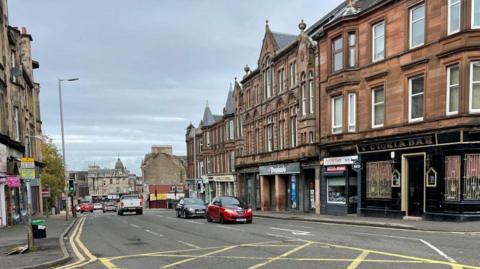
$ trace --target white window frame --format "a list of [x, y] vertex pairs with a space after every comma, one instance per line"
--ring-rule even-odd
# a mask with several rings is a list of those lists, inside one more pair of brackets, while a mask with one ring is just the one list
[[[353, 68], [357, 66], [357, 36], [355, 32], [350, 32], [348, 35], [348, 64], [349, 68]], [[352, 39], [351, 39], [353, 36], [353, 44], [351, 43]]]
[[[422, 75], [414, 76], [415, 77], [410, 77], [408, 81], [409, 86], [408, 99], [408, 117], [409, 123], [413, 123], [422, 121], [424, 120], [425, 108], [424, 103], [425, 105], [425, 77], [422, 73]], [[423, 102], [422, 107], [423, 113], [422, 117], [416, 118], [412, 118], [412, 97], [419, 95], [423, 95]], [[416, 94], [413, 96], [412, 93], [412, 82], [415, 78], [416, 79], [422, 77], [423, 77], [423, 84], [424, 82], [423, 88], [423, 92], [421, 93]]]
[[[409, 9], [409, 43], [410, 49], [416, 48], [424, 45], [426, 32], [425, 31], [425, 25], [426, 21], [425, 18], [426, 16], [425, 11], [426, 13], [425, 7], [425, 3], [421, 3]], [[421, 43], [414, 45], [413, 44], [413, 24], [420, 21], [423, 20], [424, 24], [423, 33], [423, 39]], [[413, 20], [413, 11], [421, 7], [425, 8], [424, 9], [423, 17], [414, 21]]]
[[234, 124], [233, 120], [229, 120], [229, 138], [230, 140], [234, 140]]
[[267, 118], [267, 126], [266, 130], [267, 142], [267, 152], [272, 152], [273, 150], [273, 127], [272, 118], [271, 116]]
[[[355, 132], [356, 130], [356, 94], [354, 93], [349, 93], [348, 96], [348, 132]], [[353, 116], [353, 117], [350, 116], [354, 115]], [[352, 113], [353, 111], [353, 115]]]
[[313, 79], [311, 79], [308, 81], [309, 89], [309, 98], [310, 96], [309, 103], [310, 103], [309, 110], [310, 114], [314, 114], [314, 83]]
[[[380, 128], [384, 126], [385, 118], [385, 90], [384, 86], [380, 86], [373, 89], [372, 90], [371, 99], [372, 97], [371, 116], [372, 124], [372, 128]], [[384, 118], [382, 123], [380, 124], [375, 124], [375, 107], [379, 105], [383, 105], [383, 110]], [[375, 103], [375, 96], [377, 91], [381, 91], [379, 90], [383, 91], [383, 101], [381, 102]]]
[[301, 86], [302, 110], [302, 116], [305, 116], [307, 113], [307, 82], [305, 81], [303, 82], [302, 82]]
[[[341, 95], [330, 98], [332, 99], [332, 134], [341, 134], [343, 131], [343, 96]], [[342, 106], [340, 118], [341, 118], [340, 125], [335, 125], [335, 100], [337, 99], [341, 99], [341, 104]], [[334, 129], [338, 129], [337, 131]]]
[[234, 151], [230, 151], [230, 170], [231, 172], [235, 172], [235, 153]]
[[[446, 95], [446, 115], [454, 115], [458, 114], [458, 107], [456, 111], [450, 111], [450, 97], [451, 88], [454, 87], [458, 86], [460, 92], [460, 80], [458, 84], [452, 85], [451, 84], [451, 69], [455, 68], [459, 70], [460, 73], [460, 68], [459, 65], [452, 65], [447, 68], [447, 76]], [[460, 79], [460, 74], [459, 75], [459, 81]], [[460, 101], [459, 99], [458, 102]]]
[[[386, 49], [385, 37], [386, 35], [386, 24], [384, 20], [373, 25], [372, 26], [372, 61], [375, 62], [385, 59]], [[383, 38], [383, 40], [384, 48], [382, 57], [378, 58], [376, 58], [376, 54], [375, 51], [376, 47], [375, 44], [375, 40], [379, 38]], [[376, 30], [374, 29], [383, 24], [384, 28], [384, 32], [382, 36], [377, 37], [375, 36]]]
[[14, 123], [15, 133], [14, 133], [16, 142], [17, 141], [20, 141], [20, 130], [19, 115], [19, 111], [18, 107], [14, 107], [14, 119], [13, 117]]
[[[447, 25], [447, 29], [448, 35], [451, 35], [459, 32], [461, 27], [461, 0], [448, 0], [448, 10], [447, 21], [448, 19]], [[458, 4], [459, 6], [459, 15], [458, 13], [459, 18], [459, 22], [458, 29], [451, 31], [450, 32], [451, 26], [451, 16], [452, 12], [451, 11], [451, 6]], [[456, 1], [453, 3], [451, 2]]]
[[469, 112], [472, 113], [480, 113], [480, 108], [474, 109], [473, 106], [473, 100], [472, 96], [473, 90], [473, 85], [476, 84], [480, 84], [480, 81], [473, 81], [473, 67], [475, 63], [476, 63], [480, 64], [480, 61], [472, 61], [470, 64], [470, 69], [469, 88]]
[[[340, 36], [332, 40], [332, 72], [336, 72], [340, 71], [344, 69], [344, 43], [343, 36]], [[336, 55], [340, 55], [341, 57], [340, 62], [336, 62]], [[335, 45], [337, 42], [338, 40], [339, 42], [338, 44], [341, 46], [337, 49], [335, 46]], [[339, 64], [339, 65], [337, 69], [337, 64]]]
[[479, 25], [475, 25], [474, 20], [475, 22], [475, 0], [471, 0], [471, 28], [474, 29], [480, 29], [480, 23]]
[[297, 84], [296, 77], [296, 62], [294, 62], [290, 64], [290, 87], [292, 88]]

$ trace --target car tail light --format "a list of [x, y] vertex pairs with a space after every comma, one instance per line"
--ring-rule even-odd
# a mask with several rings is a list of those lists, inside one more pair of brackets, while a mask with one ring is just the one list
[[143, 206], [143, 202], [144, 201], [140, 200], [140, 206]]
[[124, 203], [122, 202], [120, 202], [120, 207], [123, 207], [124, 205]]

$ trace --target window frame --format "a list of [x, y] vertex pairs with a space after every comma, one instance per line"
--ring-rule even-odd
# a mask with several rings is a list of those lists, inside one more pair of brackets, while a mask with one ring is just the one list
[[[408, 121], [409, 123], [413, 123], [420, 122], [424, 120], [425, 112], [425, 75], [423, 74], [418, 74], [420, 75], [413, 76], [408, 79]], [[421, 78], [419, 77], [423, 77], [423, 90], [421, 94], [419, 93], [415, 94], [415, 96], [422, 95], [422, 116], [417, 118], [412, 118], [412, 97], [414, 97], [412, 94], [412, 83], [414, 79]]]
[[[376, 23], [371, 26], [372, 28], [371, 32], [372, 34], [372, 62], [377, 62], [385, 59], [386, 57], [386, 25], [385, 20], [383, 20]], [[380, 38], [383, 37], [383, 54], [381, 58], [376, 58], [376, 54], [375, 51], [376, 47], [375, 42], [377, 38]], [[383, 24], [384, 30], [383, 36], [376, 37], [375, 35], [376, 31], [375, 28], [382, 24]]]
[[[453, 87], [458, 87], [458, 99], [460, 99], [460, 91], [461, 87], [460, 80], [461, 79], [460, 72], [460, 65], [456, 64], [447, 67], [447, 73], [446, 94], [446, 115], [450, 116], [451, 115], [457, 115], [459, 112], [459, 104], [460, 100], [458, 100], [458, 106], [456, 111], [450, 111], [450, 107], [451, 89]], [[458, 84], [452, 85], [451, 82], [451, 70], [455, 68], [458, 69], [458, 76], [459, 76], [458, 80]]]
[[[426, 11], [425, 2], [423, 2], [409, 8], [409, 48], [412, 49], [422, 46], [425, 44], [426, 30]], [[414, 45], [413, 42], [413, 27], [414, 23], [418, 22], [423, 20], [423, 30], [422, 28], [423, 34], [423, 39], [421, 43]], [[413, 21], [413, 12], [420, 7], [423, 7], [424, 12], [423, 13], [423, 17], [420, 19], [415, 20], [417, 21]]]
[[[372, 102], [371, 109], [371, 116], [372, 128], [380, 128], [384, 127], [385, 117], [385, 87], [383, 86], [384, 85], [373, 88], [372, 87], [371, 94], [372, 92], [371, 97]], [[375, 124], [375, 110], [376, 106], [380, 106], [378, 105], [383, 105], [383, 120], [381, 124]], [[375, 100], [376, 92], [381, 90], [383, 93], [383, 101], [381, 102], [376, 103]]]
[[480, 29], [480, 23], [479, 25], [475, 25], [475, 0], [471, 0], [471, 29]]
[[[343, 133], [343, 95], [338, 95], [336, 96], [332, 96], [331, 99], [331, 103], [332, 111], [331, 109], [332, 117], [331, 115], [332, 125], [332, 130], [331, 128], [332, 134], [339, 134]], [[341, 100], [341, 114], [339, 115], [340, 119], [340, 125], [335, 125], [335, 118], [336, 120], [335, 113], [335, 100], [336, 100], [339, 99]]]
[[[448, 0], [447, 5], [448, 5], [447, 10], [448, 8], [447, 19], [447, 34], [450, 35], [460, 32], [461, 28], [461, 10], [462, 6], [461, 4], [461, 0]], [[452, 22], [451, 19], [451, 14], [452, 14], [451, 10], [452, 6], [456, 5], [457, 3], [459, 6], [458, 12], [459, 20], [458, 29], [451, 31], [451, 27], [450, 27]], [[458, 1], [453, 4], [452, 5], [452, 1]]]
[[[344, 44], [343, 36], [341, 35], [332, 39], [331, 47], [332, 51], [332, 71], [333, 73], [338, 72], [344, 69]], [[341, 55], [340, 65], [339, 69], [336, 69], [336, 57], [334, 57], [338, 54]], [[337, 41], [339, 41], [340, 47], [339, 49], [335, 49], [335, 45]]]
[[309, 112], [310, 114], [314, 114], [314, 106], [315, 108], [314, 99], [314, 82], [312, 77], [311, 79], [309, 79], [308, 83], [309, 101]]
[[[349, 32], [348, 35], [348, 67], [351, 68], [355, 68], [357, 65], [357, 53], [358, 55], [357, 48], [357, 36], [356, 32]], [[353, 46], [351, 43], [351, 39], [350, 39], [353, 35], [354, 41]], [[352, 50], [354, 51], [353, 56], [352, 54]], [[352, 59], [354, 64], [352, 66]]]
[[[347, 126], [348, 132], [356, 132], [356, 93], [350, 93], [347, 95], [348, 103]], [[351, 113], [353, 109], [353, 120], [351, 117]], [[352, 104], [351, 100], [352, 101], [351, 97], [353, 97], [353, 104]]]
[[480, 81], [473, 82], [473, 76], [474, 64], [477, 63], [479, 64], [479, 69], [480, 67], [480, 60], [470, 61], [470, 68], [469, 87], [469, 113], [473, 114], [480, 113], [480, 108], [474, 109], [473, 106], [473, 87], [474, 83], [479, 84], [480, 84]]

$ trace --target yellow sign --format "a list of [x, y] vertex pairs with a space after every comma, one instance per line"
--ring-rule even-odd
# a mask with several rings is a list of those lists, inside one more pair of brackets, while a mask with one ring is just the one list
[[156, 197], [155, 194], [150, 194], [150, 201], [156, 201]]
[[20, 159], [22, 163], [34, 163], [34, 158], [28, 157], [24, 157], [20, 158]]
[[167, 200], [167, 194], [165, 193], [157, 193], [157, 200]]
[[33, 158], [23, 157], [25, 158], [21, 158], [21, 168], [32, 169], [36, 168], [35, 167], [34, 159]]
[[25, 168], [20, 168], [21, 178], [24, 179], [31, 180], [35, 179], [35, 169]]

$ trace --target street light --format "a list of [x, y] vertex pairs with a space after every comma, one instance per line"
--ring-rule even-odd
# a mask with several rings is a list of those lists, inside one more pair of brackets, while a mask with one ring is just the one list
[[[62, 145], [62, 151], [64, 166], [64, 173], [65, 181], [67, 181], [66, 159], [65, 150], [64, 133], [63, 112], [63, 103], [62, 96], [61, 83], [64, 81], [70, 82], [79, 80], [79, 78], [72, 78], [68, 79], [58, 79], [59, 100], [60, 108], [61, 131]], [[66, 220], [68, 220], [68, 193], [67, 186], [69, 184], [65, 184], [65, 193], [67, 194], [66, 201]], [[73, 198], [72, 200], [72, 210], [73, 208]]]

